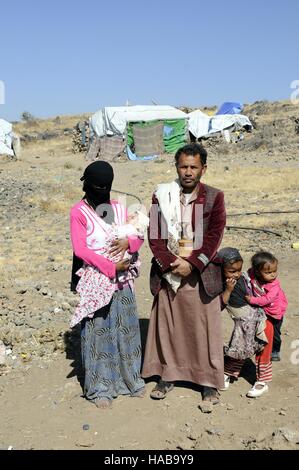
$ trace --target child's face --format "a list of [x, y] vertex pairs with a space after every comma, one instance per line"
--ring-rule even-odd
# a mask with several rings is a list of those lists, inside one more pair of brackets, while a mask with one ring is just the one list
[[276, 278], [278, 274], [277, 270], [278, 268], [278, 264], [276, 261], [272, 263], [266, 263], [262, 268], [259, 273], [261, 281], [265, 283], [271, 282], [276, 279]]
[[242, 271], [243, 262], [241, 261], [240, 261], [233, 262], [235, 263], [225, 265], [223, 269], [224, 275], [226, 279], [232, 279], [237, 280], [241, 277]]

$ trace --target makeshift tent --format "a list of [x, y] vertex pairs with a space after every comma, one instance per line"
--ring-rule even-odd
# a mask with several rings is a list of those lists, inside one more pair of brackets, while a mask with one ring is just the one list
[[237, 102], [224, 102], [219, 109], [216, 114], [216, 115], [231, 114], [237, 114], [241, 113], [243, 109], [243, 105], [241, 103]]
[[12, 156], [14, 156], [14, 152], [12, 146], [12, 140], [13, 136], [12, 129], [12, 124], [11, 124], [3, 119], [0, 119], [0, 154]]
[[189, 113], [189, 130], [196, 138], [207, 137], [211, 136], [216, 133], [223, 130], [228, 129], [239, 129], [244, 128], [250, 129], [253, 127], [248, 117], [240, 114], [208, 116], [201, 111], [197, 110]]
[[90, 128], [97, 138], [108, 140], [112, 137], [122, 137], [123, 141], [123, 148], [125, 149], [127, 144], [134, 151], [137, 156], [147, 156], [164, 152], [173, 153], [187, 142], [187, 125], [188, 115], [182, 111], [170, 106], [143, 106], [112, 107], [106, 107], [94, 114], [90, 119]]

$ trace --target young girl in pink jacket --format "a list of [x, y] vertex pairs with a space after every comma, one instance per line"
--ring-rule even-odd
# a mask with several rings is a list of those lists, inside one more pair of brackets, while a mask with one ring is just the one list
[[278, 261], [270, 252], [258, 252], [251, 258], [252, 267], [249, 271], [254, 296], [247, 295], [246, 300], [252, 305], [262, 307], [267, 316], [265, 333], [269, 342], [257, 358], [258, 381], [254, 385], [252, 389], [248, 392], [248, 396], [255, 397], [260, 396], [269, 389], [267, 383], [272, 380], [272, 354], [273, 340], [275, 336], [279, 348], [278, 353], [280, 348], [280, 330], [283, 317], [285, 314], [288, 303], [286, 296], [281, 288], [278, 276]]

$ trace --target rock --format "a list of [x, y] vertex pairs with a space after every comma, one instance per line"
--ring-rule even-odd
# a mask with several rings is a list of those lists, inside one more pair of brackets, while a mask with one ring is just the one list
[[26, 288], [21, 288], [16, 291], [18, 295], [19, 294], [24, 294], [28, 291], [27, 290]]
[[282, 427], [284, 428], [279, 428], [273, 432], [272, 437], [273, 435], [274, 440], [278, 441], [283, 439], [284, 440], [291, 443], [295, 443], [299, 442], [299, 433], [296, 431], [294, 431], [286, 427]]
[[6, 348], [3, 342], [1, 340], [0, 343], [0, 365], [4, 365], [6, 362]]
[[216, 435], [220, 436], [222, 434], [222, 430], [219, 428], [215, 427], [215, 428], [206, 429], [206, 432], [211, 435]]
[[228, 403], [226, 407], [227, 410], [234, 410], [234, 406], [233, 405]]
[[195, 443], [190, 441], [191, 440], [185, 439], [181, 439], [183, 440], [180, 440], [176, 447], [181, 450], [190, 450], [194, 448]]
[[88, 424], [84, 424], [82, 427], [82, 429], [86, 431], [90, 429], [88, 428], [90, 428]]
[[62, 302], [61, 306], [64, 311], [68, 311], [72, 309], [71, 305], [70, 304], [66, 302]]
[[200, 410], [204, 413], [211, 413], [213, 410], [213, 406], [214, 406], [212, 402], [208, 401], [204, 401], [198, 406]]

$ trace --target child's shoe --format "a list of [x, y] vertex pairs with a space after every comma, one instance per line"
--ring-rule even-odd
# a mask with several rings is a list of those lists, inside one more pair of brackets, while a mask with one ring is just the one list
[[281, 360], [280, 356], [280, 352], [276, 351], [273, 351], [271, 356], [271, 360], [272, 362], [275, 361], [279, 361]]
[[226, 374], [224, 374], [224, 387], [220, 389], [220, 391], [224, 391], [228, 390], [230, 383], [230, 376], [229, 376]]
[[254, 398], [259, 397], [269, 390], [269, 389], [268, 385], [264, 382], [261, 382], [257, 381], [251, 389], [250, 389], [246, 395], [248, 397]]

